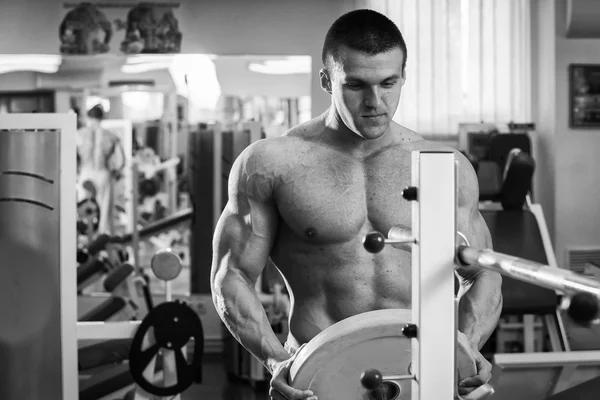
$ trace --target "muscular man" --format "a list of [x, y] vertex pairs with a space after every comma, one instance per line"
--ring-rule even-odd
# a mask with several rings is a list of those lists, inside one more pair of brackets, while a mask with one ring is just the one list
[[[449, 150], [438, 144], [426, 141], [414, 132], [392, 121], [406, 77], [407, 49], [400, 31], [388, 18], [371, 10], [357, 10], [341, 16], [328, 31], [323, 48], [324, 68], [320, 71], [321, 87], [332, 96], [331, 107], [321, 115], [292, 129], [283, 136], [259, 141], [248, 147], [237, 159], [230, 174], [228, 203], [216, 227], [211, 279], [214, 303], [224, 323], [239, 342], [266, 366], [273, 376], [270, 393], [272, 400], [314, 398], [312, 393], [291, 388], [287, 380], [288, 370], [299, 347], [336, 322], [359, 313], [388, 308], [407, 309], [411, 308], [411, 249], [387, 247], [379, 254], [369, 254], [362, 246], [363, 237], [371, 231], [387, 232], [392, 226], [401, 225], [410, 230], [412, 206], [401, 197], [401, 190], [411, 183], [411, 150]], [[463, 293], [459, 305], [459, 336], [468, 342], [475, 355], [478, 374], [459, 383], [459, 393], [467, 393], [490, 379], [491, 365], [478, 353], [497, 324], [502, 305], [500, 274], [464, 267], [458, 269]], [[285, 278], [291, 300], [287, 345], [282, 346], [272, 330], [254, 287], [269, 256]], [[492, 248], [490, 234], [478, 208], [478, 187], [474, 169], [460, 152], [454, 151], [459, 162], [460, 183], [457, 216], [457, 226], [475, 248]]]

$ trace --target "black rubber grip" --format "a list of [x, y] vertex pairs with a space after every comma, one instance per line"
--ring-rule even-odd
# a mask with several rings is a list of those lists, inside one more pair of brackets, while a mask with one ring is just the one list
[[105, 249], [107, 244], [111, 241], [111, 237], [107, 234], [103, 234], [99, 236], [87, 246], [87, 253], [92, 256]]
[[130, 347], [132, 339], [115, 339], [98, 343], [78, 349], [79, 371], [84, 371], [101, 366], [121, 363], [128, 360]]
[[104, 281], [104, 288], [106, 292], [111, 292], [129, 277], [133, 273], [134, 269], [131, 265], [126, 263], [116, 268], [110, 272], [107, 276]]
[[77, 268], [77, 282], [78, 286], [82, 284], [94, 275], [98, 273], [103, 272], [106, 268], [106, 262], [100, 259], [96, 258], [91, 258], [85, 263]]
[[98, 322], [105, 321], [120, 311], [126, 306], [126, 302], [123, 298], [119, 297], [111, 297], [78, 319], [82, 322]]

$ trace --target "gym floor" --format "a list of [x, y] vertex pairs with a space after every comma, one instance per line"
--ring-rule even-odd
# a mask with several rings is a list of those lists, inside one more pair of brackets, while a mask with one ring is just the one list
[[203, 383], [194, 385], [187, 390], [182, 395], [182, 400], [269, 400], [267, 384], [260, 386], [255, 389], [248, 383], [244, 381], [235, 381], [228, 378], [223, 357], [221, 354], [205, 354], [203, 361]]

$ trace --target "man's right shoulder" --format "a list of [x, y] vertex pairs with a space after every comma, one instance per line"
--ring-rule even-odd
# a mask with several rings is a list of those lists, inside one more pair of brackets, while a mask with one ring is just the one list
[[240, 156], [245, 162], [253, 163], [257, 162], [261, 165], [271, 165], [276, 166], [280, 163], [290, 159], [294, 154], [302, 145], [302, 139], [291, 136], [279, 136], [276, 137], [261, 139], [251, 144], [244, 150]]
[[243, 151], [235, 162], [237, 171], [235, 174], [238, 178], [254, 187], [271, 192], [278, 186], [281, 181], [297, 170], [299, 155], [302, 150], [303, 145], [301, 139], [287, 136], [276, 137], [258, 140], [250, 145]]

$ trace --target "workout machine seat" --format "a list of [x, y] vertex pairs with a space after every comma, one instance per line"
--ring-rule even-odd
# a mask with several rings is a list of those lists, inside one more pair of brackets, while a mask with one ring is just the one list
[[[504, 134], [492, 133], [488, 134], [478, 133], [469, 135], [469, 144], [467, 149], [462, 151], [471, 162], [477, 174], [480, 191], [479, 196], [479, 201], [489, 201], [502, 203], [504, 208], [519, 209], [524, 205], [526, 193], [531, 192], [533, 172], [536, 164], [531, 156], [531, 141], [527, 133], [518, 133]], [[516, 148], [520, 151], [516, 156], [512, 153]], [[508, 174], [506, 172], [507, 163], [509, 163]]]

